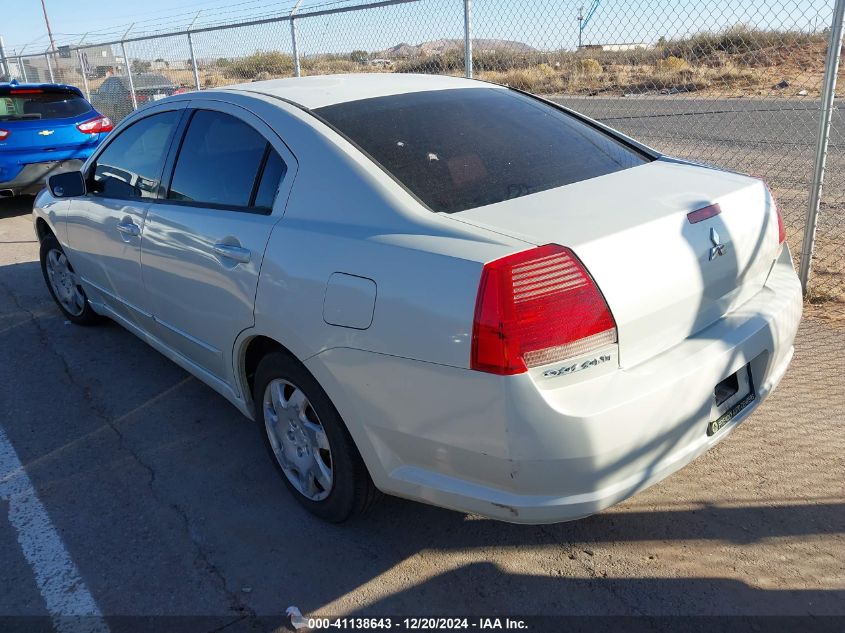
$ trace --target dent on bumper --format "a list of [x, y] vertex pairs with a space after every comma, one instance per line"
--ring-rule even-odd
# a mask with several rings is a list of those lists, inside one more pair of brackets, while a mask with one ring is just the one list
[[[720, 441], [752, 413], [781, 380], [789, 364], [802, 307], [800, 287], [786, 249], [762, 291], [738, 310], [672, 349], [636, 367], [618, 371], [560, 389], [539, 389], [529, 376], [500, 377], [350, 349], [328, 350], [306, 363], [330, 395], [350, 429], [377, 486], [391, 494], [512, 522], [541, 523], [571, 520], [592, 514], [624, 499], [675, 472]], [[706, 436], [715, 384], [750, 362], [757, 399], [714, 435]]]

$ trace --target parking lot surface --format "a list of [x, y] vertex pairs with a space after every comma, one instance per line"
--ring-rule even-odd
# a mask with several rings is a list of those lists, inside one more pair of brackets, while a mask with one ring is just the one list
[[682, 614], [845, 614], [845, 329], [815, 317], [804, 318], [793, 363], [779, 390], [724, 442], [669, 479], [602, 514], [572, 523], [538, 527], [509, 525], [388, 497], [365, 518], [342, 526], [324, 524], [301, 509], [283, 486], [263, 447], [262, 431], [212, 391], [114, 323], [85, 329], [66, 323], [44, 288], [30, 214], [31, 198], [0, 201], [0, 543], [0, 615], [42, 615], [85, 611], [91, 604], [107, 619], [130, 615], [208, 615], [236, 628], [257, 615], [280, 615], [292, 604], [304, 613], [333, 615]]

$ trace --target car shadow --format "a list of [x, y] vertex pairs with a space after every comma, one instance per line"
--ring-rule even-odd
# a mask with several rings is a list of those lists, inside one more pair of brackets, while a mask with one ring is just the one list
[[31, 213], [33, 208], [34, 196], [15, 196], [11, 197], [0, 197], [0, 218], [8, 218], [26, 215]]

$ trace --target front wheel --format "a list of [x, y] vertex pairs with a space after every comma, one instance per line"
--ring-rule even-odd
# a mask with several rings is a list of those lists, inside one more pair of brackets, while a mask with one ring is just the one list
[[315, 515], [332, 522], [341, 522], [368, 509], [379, 495], [360, 455], [340, 416], [319, 384], [297, 360], [285, 353], [276, 352], [268, 355], [260, 362], [256, 372], [253, 395], [258, 422], [264, 426], [266, 445], [283, 480], [298, 502]]
[[43, 276], [52, 297], [66, 318], [75, 324], [84, 325], [92, 325], [99, 321], [99, 317], [90, 306], [79, 279], [57, 239], [52, 235], [46, 235], [41, 242], [40, 251], [40, 259]]

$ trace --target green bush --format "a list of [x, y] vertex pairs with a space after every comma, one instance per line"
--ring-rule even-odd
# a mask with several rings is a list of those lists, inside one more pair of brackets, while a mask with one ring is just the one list
[[369, 61], [369, 55], [367, 51], [361, 50], [354, 50], [349, 54], [349, 59], [357, 64], [364, 65]]

